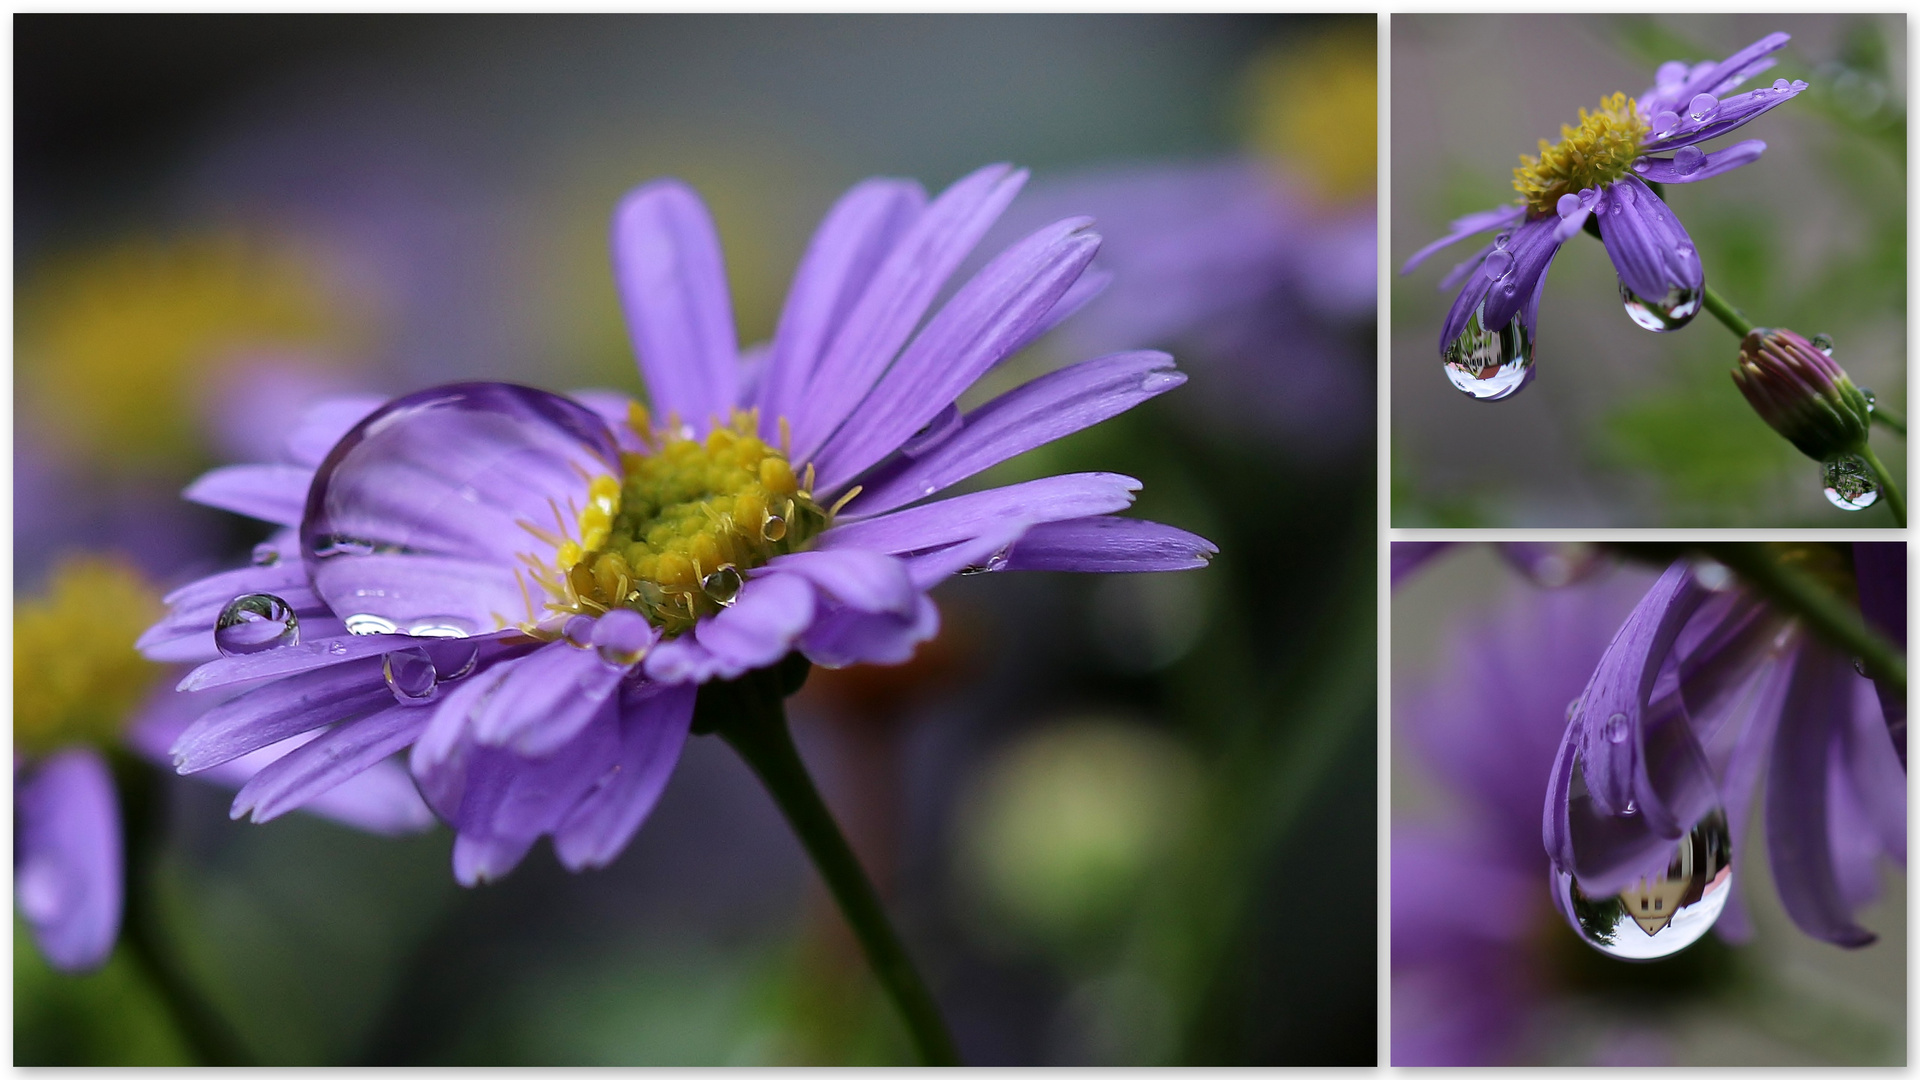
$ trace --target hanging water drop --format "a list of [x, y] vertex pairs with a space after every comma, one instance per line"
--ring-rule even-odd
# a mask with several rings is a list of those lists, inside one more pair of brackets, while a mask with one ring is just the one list
[[1830, 503], [1843, 510], [1852, 511], [1863, 510], [1875, 504], [1879, 495], [1879, 486], [1871, 470], [1859, 455], [1843, 454], [1829, 459], [1822, 465], [1823, 492]]
[[1619, 283], [1619, 292], [1625, 311], [1635, 323], [1645, 329], [1656, 332], [1669, 332], [1685, 326], [1701, 309], [1702, 291], [1675, 287], [1657, 302], [1637, 296], [1622, 279]]
[[383, 658], [383, 673], [385, 680], [397, 703], [404, 706], [416, 706], [428, 704], [438, 695], [439, 676], [432, 659], [424, 648], [412, 647], [387, 653]]
[[1698, 172], [1705, 165], [1706, 154], [1696, 146], [1684, 146], [1675, 151], [1673, 162], [1677, 172], [1683, 176], [1690, 176]]
[[256, 654], [272, 649], [297, 644], [299, 640], [298, 617], [286, 601], [272, 594], [254, 593], [236, 597], [225, 606], [217, 618], [214, 632], [215, 644], [221, 654], [229, 657]]
[[1606, 736], [1610, 743], [1619, 744], [1625, 742], [1631, 731], [1627, 716], [1623, 713], [1614, 713], [1608, 718], [1605, 730]]
[[1715, 806], [1673, 847], [1663, 870], [1651, 871], [1616, 893], [1595, 896], [1588, 893], [1573, 875], [1557, 870], [1552, 872], [1565, 909], [1580, 937], [1597, 950], [1622, 960], [1643, 961], [1666, 958], [1696, 942], [1710, 930], [1725, 908], [1733, 882], [1730, 837], [1724, 813]]
[[1809, 342], [1824, 355], [1831, 357], [1834, 349], [1834, 340], [1829, 334], [1820, 333], [1812, 336]]
[[743, 582], [742, 576], [734, 566], [728, 564], [720, 567], [702, 578], [701, 585], [702, 591], [709, 599], [723, 607], [731, 606], [737, 597]]
[[1509, 397], [1523, 389], [1534, 378], [1533, 343], [1518, 314], [1500, 331], [1487, 331], [1481, 323], [1485, 308], [1483, 304], [1470, 318], [1465, 329], [1447, 348], [1443, 356], [1443, 371], [1455, 388], [1479, 400], [1491, 401]]

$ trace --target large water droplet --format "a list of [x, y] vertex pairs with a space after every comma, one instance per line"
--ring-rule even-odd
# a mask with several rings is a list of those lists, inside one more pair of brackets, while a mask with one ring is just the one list
[[1534, 376], [1532, 340], [1517, 315], [1500, 331], [1488, 331], [1482, 325], [1484, 304], [1469, 320], [1465, 329], [1448, 347], [1443, 357], [1443, 370], [1454, 387], [1478, 400], [1498, 400], [1517, 394]]
[[1863, 510], [1875, 504], [1879, 494], [1878, 483], [1865, 461], [1859, 455], [1843, 454], [1826, 460], [1822, 468], [1823, 491], [1830, 503], [1841, 509], [1851, 511]]
[[1702, 292], [1675, 287], [1657, 301], [1645, 299], [1633, 293], [1622, 279], [1618, 287], [1624, 309], [1631, 319], [1642, 328], [1657, 332], [1669, 332], [1685, 326], [1700, 311]]
[[432, 659], [424, 648], [412, 647], [387, 653], [383, 658], [383, 676], [396, 701], [402, 706], [416, 706], [428, 704], [438, 695], [439, 674]]
[[1772, 83], [1772, 88], [1777, 91], [1784, 91], [1790, 88], [1789, 82], [1784, 78], [1778, 78]]
[[1675, 151], [1673, 160], [1676, 170], [1680, 175], [1689, 176], [1699, 172], [1706, 162], [1706, 154], [1696, 146], [1684, 146]]
[[1653, 132], [1657, 135], [1666, 133], [1671, 131], [1679, 125], [1680, 119], [1679, 115], [1672, 111], [1662, 111], [1654, 116], [1651, 122]]
[[1623, 713], [1614, 713], [1607, 720], [1605, 731], [1606, 736], [1610, 743], [1619, 744], [1625, 742], [1629, 735], [1631, 729], [1627, 716]]
[[743, 582], [740, 572], [731, 564], [722, 566], [705, 576], [701, 583], [702, 590], [709, 599], [724, 607], [732, 604], [737, 597]]
[[298, 617], [286, 601], [272, 594], [254, 593], [236, 597], [225, 606], [217, 618], [214, 633], [216, 647], [226, 657], [249, 655], [299, 643]]
[[1663, 871], [1651, 872], [1616, 894], [1591, 897], [1573, 875], [1553, 870], [1555, 882], [1583, 940], [1603, 953], [1623, 960], [1644, 961], [1669, 957], [1704, 937], [1723, 912], [1733, 884], [1730, 837], [1724, 814], [1715, 807], [1675, 844]]
[[1505, 276], [1510, 272], [1513, 262], [1512, 254], [1503, 250], [1495, 250], [1488, 255], [1482, 264], [1482, 271], [1487, 278], [1497, 280]]
[[1703, 122], [1718, 109], [1720, 103], [1713, 95], [1702, 93], [1694, 97], [1689, 104], [1688, 111], [1689, 118], [1696, 122]]
[[1834, 348], [1834, 340], [1828, 333], [1817, 333], [1808, 342], [1825, 355], [1831, 358]]

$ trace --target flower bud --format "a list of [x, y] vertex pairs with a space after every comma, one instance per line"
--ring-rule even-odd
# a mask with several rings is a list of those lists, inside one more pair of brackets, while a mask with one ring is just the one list
[[1763, 420], [1807, 456], [1821, 461], [1862, 450], [1867, 445], [1871, 407], [1866, 397], [1829, 356], [1797, 333], [1783, 328], [1755, 328], [1742, 341], [1739, 359], [1731, 374], [1737, 386]]

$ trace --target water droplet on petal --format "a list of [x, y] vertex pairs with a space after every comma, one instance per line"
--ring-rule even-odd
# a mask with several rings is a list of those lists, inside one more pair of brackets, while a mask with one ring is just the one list
[[1692, 561], [1691, 571], [1695, 580], [1701, 587], [1713, 592], [1723, 592], [1733, 584], [1733, 573], [1723, 564], [1710, 558], [1698, 557]]
[[761, 532], [763, 539], [769, 542], [776, 542], [784, 538], [787, 532], [787, 521], [779, 515], [769, 515], [762, 525]]
[[594, 617], [586, 615], [574, 615], [567, 620], [562, 629], [562, 638], [569, 644], [577, 648], [585, 649], [591, 647], [591, 639], [596, 621]]
[[1619, 204], [1624, 207], [1632, 205], [1635, 200], [1635, 190], [1632, 185], [1619, 184], [1612, 189]]
[[1572, 723], [1578, 716], [1583, 699], [1582, 697], [1575, 697], [1569, 701], [1565, 711], [1566, 723]]
[[900, 446], [900, 453], [909, 458], [919, 457], [936, 447], [958, 432], [964, 424], [957, 404], [948, 404], [930, 421]]
[[1482, 264], [1482, 272], [1490, 279], [1497, 280], [1505, 276], [1511, 271], [1513, 260], [1511, 254], [1503, 250], [1497, 250], [1490, 253]]
[[722, 566], [705, 576], [701, 583], [702, 590], [709, 599], [723, 607], [730, 606], [736, 599], [743, 582], [742, 576], [736, 568], [730, 564]]
[[1534, 375], [1532, 342], [1518, 314], [1500, 331], [1488, 331], [1480, 323], [1485, 310], [1483, 304], [1469, 320], [1465, 329], [1448, 347], [1443, 356], [1443, 369], [1450, 383], [1457, 389], [1479, 400], [1499, 400], [1516, 394], [1531, 381]]
[[342, 621], [349, 633], [356, 635], [391, 634], [399, 633], [399, 628], [395, 623], [381, 616], [369, 613], [354, 613], [345, 616]]
[[1808, 342], [1825, 355], [1831, 357], [1834, 349], [1834, 340], [1830, 335], [1823, 333], [1814, 335]]
[[280, 553], [276, 544], [271, 541], [263, 541], [252, 549], [251, 560], [254, 566], [274, 566], [280, 561]]
[[1619, 283], [1619, 291], [1625, 311], [1635, 323], [1645, 329], [1656, 332], [1669, 332], [1685, 326], [1700, 311], [1702, 292], [1675, 287], [1657, 301], [1648, 300], [1635, 295], [1622, 279]]
[[1677, 113], [1670, 111], [1662, 111], [1654, 116], [1651, 122], [1653, 133], [1658, 134], [1663, 134], [1671, 131], [1679, 125], [1681, 119]]
[[479, 645], [470, 643], [462, 645], [449, 643], [431, 647], [430, 651], [439, 680], [443, 684], [461, 679], [472, 673], [477, 665]]
[[1577, 194], [1569, 192], [1558, 199], [1555, 205], [1556, 212], [1563, 219], [1580, 209], [1581, 199]]
[[1701, 939], [1712, 927], [1725, 908], [1733, 882], [1730, 837], [1724, 813], [1716, 806], [1673, 845], [1663, 867], [1656, 865], [1624, 889], [1611, 895], [1591, 896], [1572, 875], [1554, 870], [1555, 885], [1580, 937], [1597, 950], [1622, 960], [1645, 961], [1670, 957]]
[[402, 706], [416, 706], [428, 704], [438, 695], [439, 675], [432, 659], [424, 648], [410, 647], [385, 654], [383, 658], [383, 676], [396, 701]]
[[985, 564], [968, 566], [959, 571], [959, 575], [966, 576], [997, 572], [1004, 569], [1009, 560], [1009, 548], [1002, 548], [990, 555]]
[[1614, 713], [1607, 720], [1605, 731], [1606, 736], [1609, 742], [1616, 744], [1624, 743], [1630, 734], [1630, 727], [1627, 716], [1623, 713]]
[[1146, 393], [1158, 393], [1184, 383], [1186, 377], [1178, 372], [1162, 371], [1154, 371], [1146, 374], [1141, 378], [1140, 389]]
[[1696, 146], [1684, 146], [1675, 151], [1673, 161], [1677, 171], [1684, 176], [1690, 176], [1699, 171], [1704, 166], [1706, 159], [1706, 154]]
[[1503, 231], [1495, 236], [1493, 246], [1495, 250], [1502, 250], [1507, 246], [1511, 239], [1511, 232]]
[[1808, 88], [1809, 84], [1802, 80], [1793, 80], [1790, 85], [1790, 89], [1796, 92], [1803, 91]]
[[1635, 172], [1644, 173], [1648, 171], [1651, 166], [1651, 159], [1646, 157], [1641, 157], [1636, 159], [1632, 166]]
[[221, 654], [228, 657], [257, 654], [275, 648], [297, 644], [299, 640], [298, 617], [286, 601], [272, 594], [254, 593], [236, 597], [225, 606], [217, 618], [214, 632], [215, 644]]
[[1716, 111], [1720, 103], [1713, 95], [1702, 93], [1694, 97], [1689, 104], [1688, 115], [1695, 122], [1703, 122]]
[[1785, 91], [1789, 89], [1790, 85], [1788, 80], [1784, 78], [1778, 78], [1772, 83], [1772, 88], [1777, 91]]
[[1879, 494], [1878, 483], [1864, 460], [1859, 455], [1843, 454], [1827, 460], [1822, 466], [1823, 490], [1829, 502], [1842, 510], [1853, 511], [1863, 510], [1875, 504]]
[[1876, 396], [1873, 390], [1869, 388], [1861, 387], [1860, 391], [1866, 402], [1869, 414], [1874, 411], [1876, 403]]

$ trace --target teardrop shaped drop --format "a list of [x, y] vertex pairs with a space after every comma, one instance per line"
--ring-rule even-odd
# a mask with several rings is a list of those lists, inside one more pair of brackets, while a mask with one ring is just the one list
[[1457, 389], [1478, 400], [1489, 401], [1507, 398], [1523, 389], [1534, 377], [1532, 341], [1518, 314], [1500, 331], [1488, 331], [1482, 326], [1483, 305], [1470, 318], [1465, 329], [1448, 347], [1443, 357], [1443, 369], [1450, 383]]
[[271, 649], [298, 644], [299, 640], [299, 618], [286, 601], [272, 594], [254, 593], [236, 597], [225, 606], [217, 618], [214, 633], [215, 644], [221, 654], [228, 657], [257, 654]]
[[383, 658], [383, 676], [397, 703], [404, 706], [418, 706], [428, 704], [438, 695], [439, 676], [432, 659], [424, 648], [412, 647], [385, 654]]
[[1650, 872], [1616, 894], [1590, 896], [1573, 875], [1558, 870], [1552, 871], [1564, 910], [1581, 938], [1597, 950], [1621, 960], [1649, 961], [1674, 955], [1704, 937], [1724, 911], [1733, 884], [1730, 835], [1724, 813], [1715, 806], [1672, 849], [1663, 871]]
[[1670, 332], [1681, 328], [1691, 321], [1701, 308], [1702, 291], [1675, 287], [1657, 301], [1645, 299], [1634, 294], [1622, 279], [1619, 283], [1619, 293], [1626, 313], [1638, 325], [1653, 332]]
[[1871, 470], [1859, 455], [1844, 454], [1828, 459], [1822, 466], [1823, 492], [1830, 503], [1842, 510], [1857, 511], [1866, 509], [1876, 503], [1879, 495], [1879, 485]]

